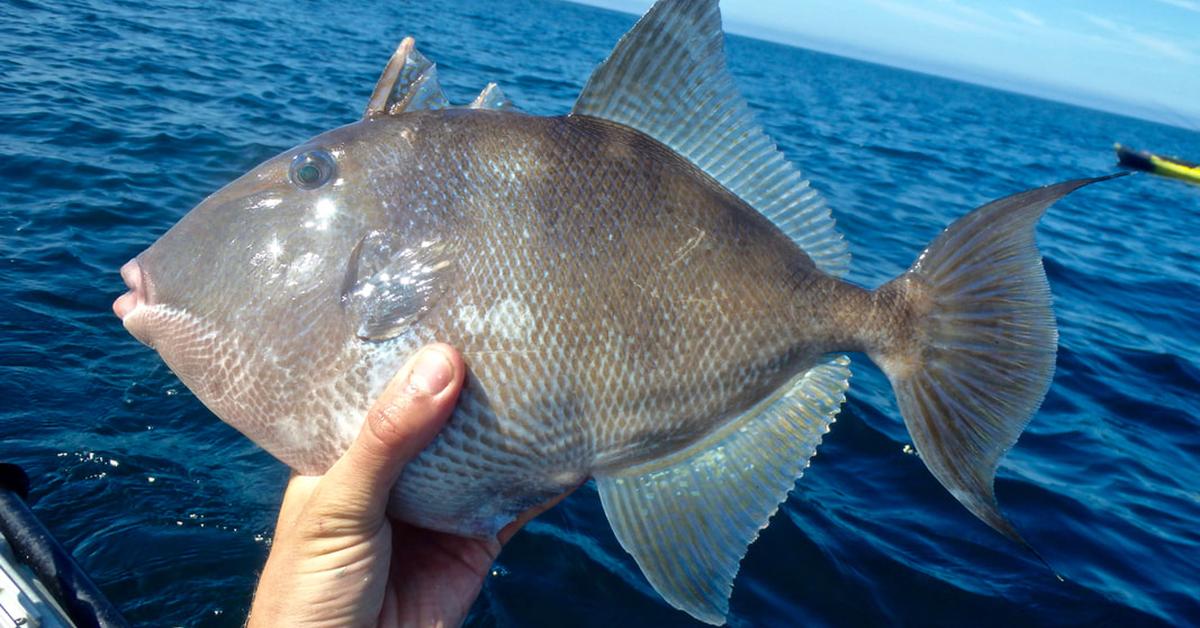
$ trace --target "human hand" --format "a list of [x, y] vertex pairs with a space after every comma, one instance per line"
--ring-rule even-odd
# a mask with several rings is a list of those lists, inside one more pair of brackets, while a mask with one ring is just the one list
[[503, 544], [526, 522], [559, 500], [525, 513], [493, 539], [476, 539], [422, 529], [386, 518], [388, 495], [404, 466], [428, 444], [448, 419], [461, 389], [465, 367], [459, 354], [447, 345], [429, 345], [405, 365], [372, 407], [357, 440], [323, 477], [293, 475], [285, 492], [272, 548], [258, 584], [247, 625], [252, 628], [275, 626], [456, 626], [462, 623]]

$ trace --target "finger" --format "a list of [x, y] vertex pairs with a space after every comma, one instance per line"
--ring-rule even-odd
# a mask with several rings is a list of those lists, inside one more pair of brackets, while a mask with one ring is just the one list
[[501, 545], [505, 544], [526, 524], [533, 519], [557, 505], [578, 488], [578, 485], [553, 498], [520, 514], [515, 520], [501, 529], [497, 535], [497, 539]]
[[339, 516], [372, 520], [382, 518], [390, 490], [404, 466], [430, 442], [451, 414], [461, 386], [465, 369], [460, 355], [448, 345], [436, 344], [422, 349], [403, 367], [370, 409], [359, 435], [347, 451], [323, 477], [319, 490], [323, 501]]
[[316, 476], [305, 476], [293, 472], [285, 489], [275, 530], [275, 536], [286, 535], [295, 525], [318, 483], [320, 478]]

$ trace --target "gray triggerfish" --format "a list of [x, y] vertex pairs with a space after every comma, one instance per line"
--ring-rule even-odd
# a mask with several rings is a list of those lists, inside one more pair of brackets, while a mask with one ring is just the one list
[[1057, 337], [1050, 292], [1034, 237], [1035, 224], [1053, 202], [1096, 179], [1080, 179], [1018, 193], [975, 209], [941, 233], [904, 274], [872, 291], [845, 281], [850, 255], [824, 200], [758, 125], [727, 70], [717, 0], [661, 0], [623, 38], [590, 78], [569, 115], [545, 117], [524, 114], [491, 84], [468, 106], [449, 106], [432, 64], [405, 38], [387, 65], [359, 121], [321, 134], [257, 166], [203, 201], [121, 271], [130, 290], [113, 304], [127, 331], [152, 348], [210, 410], [301, 474], [322, 474], [353, 441], [373, 400], [406, 359], [427, 342], [444, 341], [460, 349], [470, 372], [459, 403], [444, 431], [407, 467], [390, 495], [389, 515], [417, 525], [462, 535], [491, 536], [522, 512], [593, 479], [616, 537], [665, 601], [705, 622], [724, 623], [739, 561], [801, 476], [843, 403], [851, 373], [847, 352], [865, 352], [887, 375], [916, 449], [933, 475], [971, 512], [1007, 537], [1023, 542], [998, 509], [992, 486], [999, 461], [1040, 405], [1053, 376]]

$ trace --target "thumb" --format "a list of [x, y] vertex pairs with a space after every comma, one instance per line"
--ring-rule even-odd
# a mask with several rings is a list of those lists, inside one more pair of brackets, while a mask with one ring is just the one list
[[434, 344], [421, 349], [396, 375], [370, 409], [359, 435], [347, 451], [322, 478], [318, 492], [322, 494], [319, 500], [330, 515], [371, 522], [383, 518], [391, 488], [398, 478], [404, 466], [422, 450], [445, 424], [461, 389], [465, 368], [460, 355], [448, 345]]

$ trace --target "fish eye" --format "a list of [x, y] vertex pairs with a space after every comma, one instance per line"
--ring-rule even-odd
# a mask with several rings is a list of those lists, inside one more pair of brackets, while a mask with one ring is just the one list
[[294, 157], [290, 165], [289, 176], [293, 184], [301, 188], [310, 190], [319, 188], [333, 178], [336, 171], [336, 165], [331, 155], [323, 150], [312, 150], [301, 153]]

